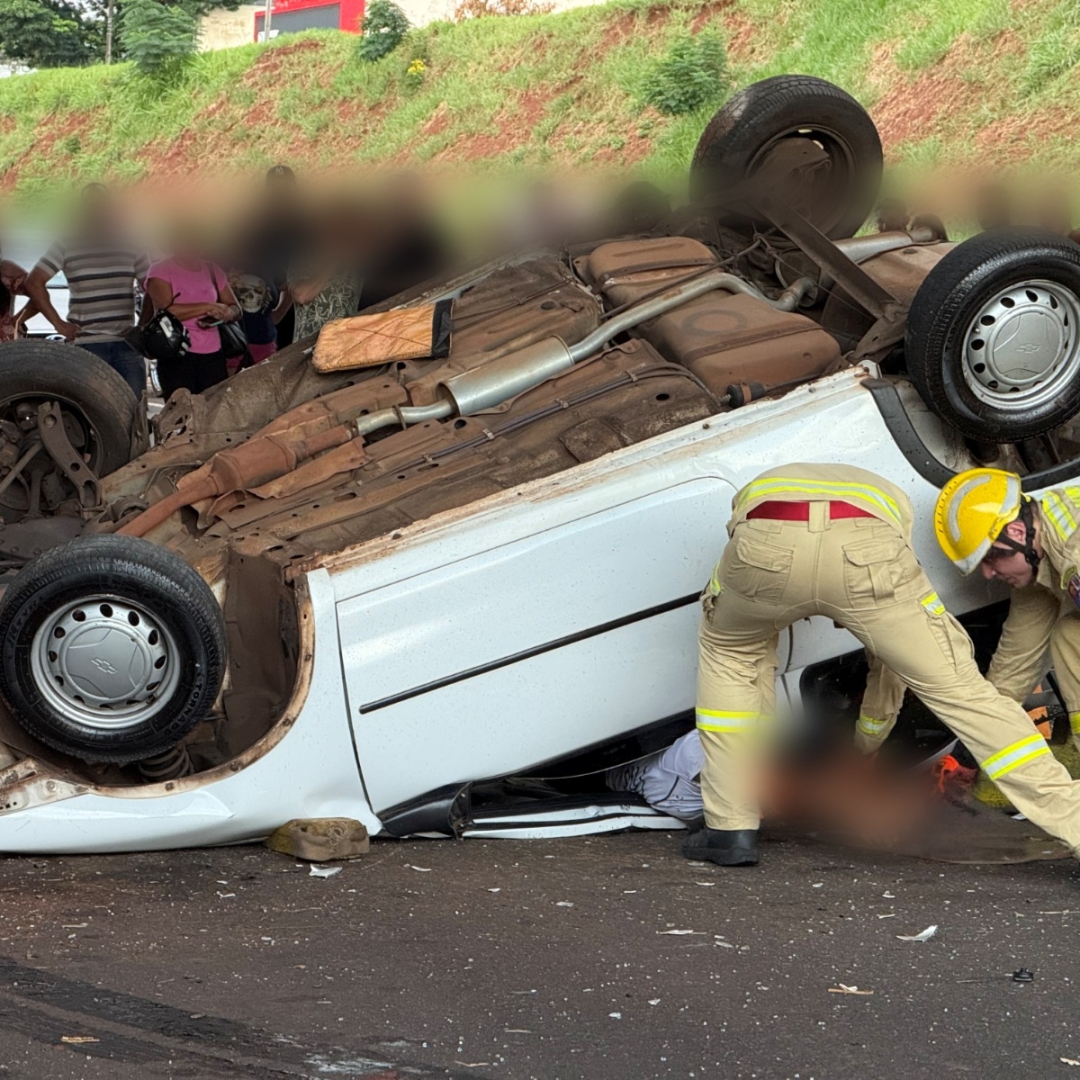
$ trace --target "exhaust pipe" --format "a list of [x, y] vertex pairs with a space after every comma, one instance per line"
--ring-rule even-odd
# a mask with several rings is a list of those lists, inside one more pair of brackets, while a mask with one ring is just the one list
[[361, 435], [392, 425], [407, 426], [422, 421], [447, 418], [454, 415], [469, 416], [497, 406], [572, 368], [575, 364], [597, 352], [620, 334], [713, 290], [723, 289], [748, 295], [779, 310], [792, 311], [814, 284], [809, 278], [800, 278], [776, 300], [769, 299], [758, 289], [730, 273], [717, 269], [675, 286], [622, 312], [573, 345], [568, 345], [557, 337], [550, 337], [505, 355], [481, 367], [452, 376], [439, 384], [438, 391], [447, 399], [426, 408], [394, 407], [361, 418], [358, 424]]

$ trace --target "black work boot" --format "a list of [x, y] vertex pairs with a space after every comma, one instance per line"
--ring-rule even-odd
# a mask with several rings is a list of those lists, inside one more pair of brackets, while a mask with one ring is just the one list
[[687, 859], [710, 862], [723, 866], [755, 866], [759, 861], [757, 840], [758, 832], [754, 829], [732, 830], [719, 830], [705, 827], [688, 836], [682, 846], [682, 853]]

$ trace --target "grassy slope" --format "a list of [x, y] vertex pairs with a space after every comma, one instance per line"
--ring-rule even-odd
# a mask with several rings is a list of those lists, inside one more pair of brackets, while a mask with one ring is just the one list
[[[1030, 161], [1042, 167], [1073, 165], [1072, 120], [1080, 103], [1080, 0], [735, 0], [712, 4], [613, 0], [603, 6], [552, 15], [435, 25], [412, 33], [396, 53], [374, 65], [354, 59], [355, 37], [323, 31], [197, 56], [179, 81], [162, 88], [139, 78], [127, 65], [46, 72], [0, 80], [0, 190], [37, 195], [93, 178], [135, 179], [144, 176], [180, 176], [208, 167], [246, 171], [282, 158], [312, 169], [363, 163], [497, 162], [501, 165], [634, 165], [656, 175], [681, 173], [715, 104], [674, 120], [641, 105], [642, 79], [677, 36], [709, 26], [726, 34], [735, 85], [788, 70], [816, 74], [844, 85], [868, 106], [878, 122], [894, 166]], [[420, 87], [409, 86], [404, 70], [414, 57], [423, 57], [429, 67]]]

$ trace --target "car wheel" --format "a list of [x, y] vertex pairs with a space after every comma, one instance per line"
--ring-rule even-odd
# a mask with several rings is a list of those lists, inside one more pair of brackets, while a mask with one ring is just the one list
[[908, 316], [905, 347], [907, 371], [929, 408], [967, 437], [1001, 443], [1032, 438], [1062, 424], [1080, 411], [1080, 246], [1063, 237], [1035, 229], [1001, 229], [977, 235], [948, 253], [929, 273], [916, 294]]
[[144, 540], [114, 534], [77, 539], [45, 553], [21, 570], [0, 602], [0, 689], [24, 730], [47, 745], [79, 759], [123, 764], [158, 754], [175, 745], [203, 719], [220, 692], [226, 653], [224, 618], [211, 590], [194, 569], [172, 552]]
[[[0, 344], [0, 445], [13, 444], [12, 462], [20, 457], [36, 433], [37, 408], [45, 402], [56, 402], [60, 408], [66, 437], [94, 474], [101, 477], [129, 462], [138, 403], [125, 380], [97, 356], [70, 344], [45, 341], [24, 340]], [[7, 486], [0, 496], [0, 514], [9, 524], [29, 512], [37, 514], [48, 512], [49, 506], [31, 506], [31, 483], [21, 479]], [[71, 486], [61, 470], [53, 468], [60, 486], [53, 486], [58, 497]], [[1, 481], [8, 469], [0, 470]]]
[[[782, 195], [820, 230], [834, 239], [853, 236], [865, 221], [877, 199], [884, 159], [879, 135], [870, 116], [854, 98], [828, 81], [809, 76], [786, 75], [762, 80], [735, 94], [713, 117], [698, 142], [691, 165], [691, 192], [695, 199], [715, 205], [725, 191], [749, 177], [778, 177]], [[795, 188], [781, 175], [791, 173], [789, 151], [808, 150], [815, 160], [799, 171]], [[740, 218], [733, 216], [729, 224], [737, 226]]]

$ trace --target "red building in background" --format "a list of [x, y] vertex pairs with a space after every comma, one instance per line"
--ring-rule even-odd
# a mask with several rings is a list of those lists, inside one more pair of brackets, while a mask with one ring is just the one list
[[[365, 0], [337, 0], [333, 3], [326, 0], [271, 0], [270, 37], [316, 28], [341, 30], [353, 33], [360, 33], [360, 22], [364, 14]], [[266, 11], [255, 11], [254, 24], [254, 40], [259, 41], [264, 40]]]

